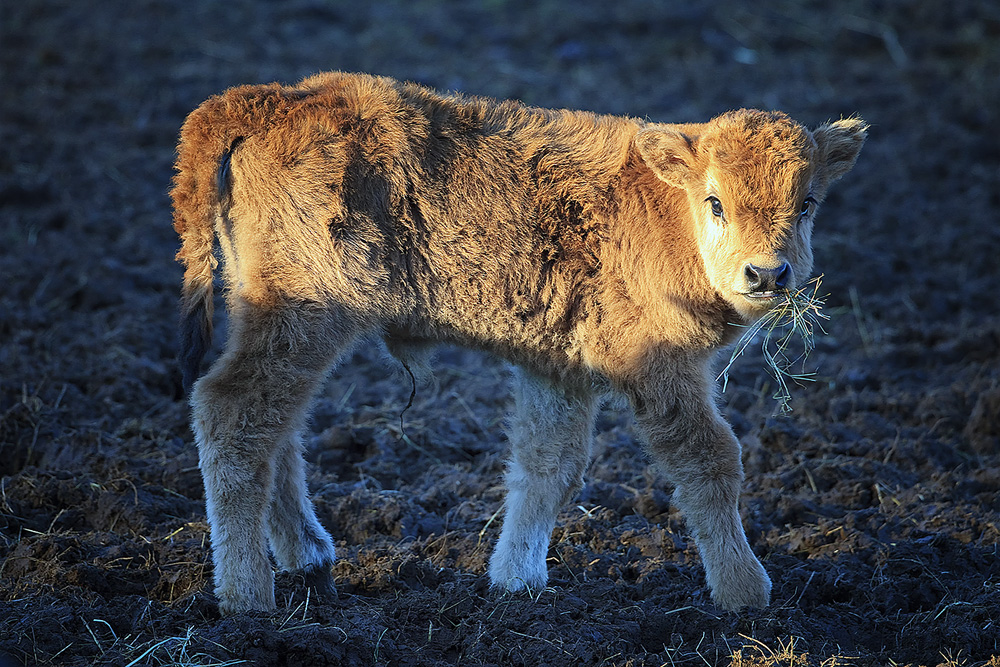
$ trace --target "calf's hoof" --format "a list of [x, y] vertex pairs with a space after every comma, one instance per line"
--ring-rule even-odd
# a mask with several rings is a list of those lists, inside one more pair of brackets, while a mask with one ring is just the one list
[[539, 590], [546, 586], [548, 577], [547, 570], [543, 561], [540, 566], [531, 560], [496, 551], [491, 559], [489, 573], [491, 588], [511, 592]]
[[216, 590], [216, 595], [219, 601], [219, 610], [222, 616], [230, 616], [253, 611], [273, 611], [276, 607], [272, 588], [269, 595], [261, 595], [235, 594], [231, 592]]
[[300, 580], [304, 587], [312, 591], [317, 595], [323, 598], [331, 599], [336, 598], [337, 593], [330, 564], [318, 564], [303, 569], [296, 572], [296, 582], [297, 584]]
[[718, 606], [729, 611], [736, 611], [744, 607], [763, 608], [769, 606], [772, 583], [762, 565], [755, 557], [747, 561], [725, 568], [724, 576], [714, 577], [715, 582], [710, 582], [712, 600]]

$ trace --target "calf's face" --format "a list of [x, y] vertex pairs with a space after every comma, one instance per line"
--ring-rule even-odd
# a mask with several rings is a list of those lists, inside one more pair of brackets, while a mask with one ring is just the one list
[[852, 167], [865, 138], [865, 124], [858, 119], [841, 120], [811, 132], [779, 112], [739, 111], [720, 116], [704, 126], [699, 136], [688, 136], [672, 128], [651, 126], [638, 134], [635, 143], [646, 164], [664, 181], [687, 191], [693, 232], [710, 285], [748, 320], [755, 320], [778, 302], [782, 294], [802, 284], [812, 271], [813, 259], [811, 241], [814, 217], [830, 183]]

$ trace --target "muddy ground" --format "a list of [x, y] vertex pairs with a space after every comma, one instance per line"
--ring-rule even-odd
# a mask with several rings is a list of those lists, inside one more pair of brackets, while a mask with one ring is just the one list
[[[771, 665], [1000, 665], [1000, 268], [1000, 9], [980, 0], [758, 4], [624, 0], [563, 3], [518, 1], [224, 2], [27, 0], [5, 3], [0, 16], [0, 646], [2, 665], [254, 664], [265, 665]], [[452, 348], [438, 354], [436, 384], [423, 386], [398, 426], [410, 389], [406, 374], [369, 344], [336, 372], [316, 410], [307, 453], [316, 506], [339, 547], [338, 600], [313, 600], [287, 575], [278, 576], [279, 612], [221, 619], [213, 596], [203, 493], [174, 356], [178, 269], [167, 194], [177, 131], [185, 115], [210, 94], [239, 83], [297, 79], [326, 68], [369, 71], [471, 93], [669, 121], [699, 120], [740, 105], [782, 109], [811, 126], [857, 112], [871, 123], [870, 139], [855, 170], [837, 186], [820, 215], [815, 241], [830, 319], [812, 357], [818, 381], [794, 388], [791, 416], [776, 418], [772, 383], [754, 353], [736, 363], [721, 401], [745, 448], [744, 525], [775, 583], [771, 608], [727, 614], [711, 604], [694, 544], [669, 500], [670, 490], [645, 459], [622, 406], [609, 406], [599, 417], [596, 457], [578, 501], [562, 513], [550, 550], [551, 586], [526, 597], [490, 593], [484, 572], [502, 500], [506, 370], [496, 360]]]

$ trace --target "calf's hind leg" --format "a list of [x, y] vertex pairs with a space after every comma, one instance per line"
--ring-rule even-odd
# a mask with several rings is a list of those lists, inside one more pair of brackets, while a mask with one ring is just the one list
[[306, 585], [321, 593], [331, 593], [335, 591], [331, 569], [335, 556], [335, 549], [331, 537], [319, 522], [307, 490], [300, 432], [294, 434], [280, 445], [275, 461], [275, 482], [266, 522], [270, 546], [281, 570], [302, 572]]
[[262, 308], [240, 302], [231, 314], [231, 333], [225, 353], [195, 386], [192, 393], [193, 423], [205, 487], [215, 573], [215, 589], [223, 614], [274, 608], [273, 576], [265, 536], [269, 532], [280, 565], [306, 568], [323, 566], [333, 561], [333, 543], [317, 521], [305, 490], [304, 473], [297, 439], [305, 424], [307, 411], [337, 353], [345, 348], [352, 337], [329, 313], [305, 308]]
[[586, 392], [572, 393], [544, 379], [519, 371], [514, 380], [515, 411], [507, 428], [512, 450], [506, 478], [507, 486], [506, 509], [500, 537], [491, 558], [489, 572], [492, 585], [514, 591], [526, 588], [542, 588], [547, 582], [546, 555], [558, 511], [579, 491], [591, 453], [595, 400]]

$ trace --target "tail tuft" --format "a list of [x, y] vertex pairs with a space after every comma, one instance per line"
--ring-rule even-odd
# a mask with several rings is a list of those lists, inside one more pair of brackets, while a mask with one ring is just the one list
[[180, 326], [180, 349], [179, 358], [182, 377], [182, 384], [185, 394], [189, 393], [200, 372], [200, 364], [211, 343], [212, 334], [211, 327], [211, 318], [206, 312], [205, 302], [199, 301], [193, 305], [193, 311], [182, 316]]

